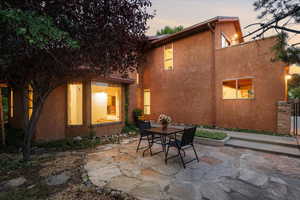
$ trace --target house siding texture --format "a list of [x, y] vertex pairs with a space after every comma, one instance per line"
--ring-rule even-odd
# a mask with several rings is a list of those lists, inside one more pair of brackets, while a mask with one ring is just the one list
[[212, 68], [212, 51], [213, 47], [212, 42], [212, 35], [209, 31], [182, 39], [173, 43], [174, 61], [174, 66], [173, 70], [164, 70], [163, 65], [164, 46], [154, 49], [149, 53], [148, 58], [143, 68], [143, 88], [151, 90], [151, 112], [150, 119], [157, 119], [160, 113], [165, 113], [173, 117], [173, 121], [180, 122], [185, 122], [203, 124], [212, 124], [212, 114], [210, 105], [212, 105], [212, 95], [211, 78], [210, 76]]
[[[83, 136], [89, 136], [92, 130], [98, 136], [111, 135], [120, 133], [125, 124], [125, 109], [124, 111], [125, 103], [125, 87], [128, 87], [129, 100], [129, 121], [132, 122], [132, 111], [136, 106], [136, 84], [124, 84], [118, 83], [122, 86], [121, 121], [116, 123], [93, 125], [91, 130], [91, 80], [80, 81], [83, 83], [83, 125], [69, 126], [67, 124], [67, 85], [59, 87], [52, 91], [48, 98], [46, 99], [39, 121], [38, 120], [36, 131], [34, 136], [34, 140], [39, 141], [49, 141], [60, 140], [68, 137]], [[16, 128], [23, 128], [22, 109], [23, 111], [22, 102], [22, 97], [19, 91], [15, 91], [14, 96], [14, 117], [10, 119], [10, 124]], [[96, 80], [102, 82], [109, 82], [102, 79]], [[135, 72], [130, 75], [136, 77]]]
[[[285, 83], [284, 79], [285, 71], [285, 65], [280, 62], [272, 62], [273, 54], [270, 50], [275, 43], [275, 37], [247, 43], [227, 48], [216, 50], [216, 125], [221, 127], [230, 128], [237, 128], [259, 130], [277, 131], [277, 102], [284, 99]], [[232, 100], [222, 100], [222, 81], [226, 79], [231, 79], [249, 77], [249, 76], [254, 78], [254, 99]]]
[[[221, 49], [221, 32], [225, 33], [229, 38], [233, 38], [238, 31], [234, 22], [228, 22], [224, 23], [217, 23], [214, 32], [208, 30], [179, 40], [173, 41], [174, 61], [174, 66], [173, 70], [167, 71], [163, 69], [163, 45], [155, 48], [148, 52], [147, 61], [143, 66], [143, 88], [151, 90], [151, 114], [146, 118], [156, 120], [161, 112], [172, 117], [173, 122], [186, 124], [213, 125], [220, 127], [275, 131], [277, 130], [277, 102], [284, 99], [284, 77], [285, 73], [284, 64], [280, 62], [272, 62], [273, 54], [271, 48], [275, 43], [275, 37], [236, 45]], [[255, 99], [233, 100], [222, 100], [222, 80], [246, 77], [248, 76], [254, 76], [254, 83]]]

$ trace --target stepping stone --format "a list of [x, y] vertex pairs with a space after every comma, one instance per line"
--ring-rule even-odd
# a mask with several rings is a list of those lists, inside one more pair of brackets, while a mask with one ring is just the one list
[[26, 182], [26, 179], [24, 177], [20, 177], [18, 178], [12, 179], [8, 181], [5, 185], [7, 187], [18, 187], [22, 185]]
[[268, 177], [265, 175], [257, 173], [253, 171], [251, 171], [247, 169], [242, 169], [240, 172], [240, 174], [239, 179], [241, 180], [249, 183], [256, 186], [261, 186], [265, 185], [268, 181]]
[[70, 176], [68, 172], [64, 172], [62, 173], [57, 175], [51, 176], [49, 176], [46, 180], [46, 184], [51, 186], [55, 186], [65, 184], [70, 178]]

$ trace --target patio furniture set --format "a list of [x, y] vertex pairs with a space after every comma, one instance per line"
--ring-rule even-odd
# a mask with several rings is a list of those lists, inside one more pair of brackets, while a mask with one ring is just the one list
[[[150, 155], [152, 156], [160, 153], [164, 153], [164, 158], [166, 165], [168, 160], [179, 156], [181, 161], [184, 168], [186, 168], [186, 164], [187, 164], [195, 160], [199, 161], [193, 142], [195, 137], [196, 127], [187, 127], [183, 129], [172, 128], [152, 127], [150, 121], [140, 121], [136, 122], [139, 129], [140, 136], [138, 144], [136, 151], [138, 152], [141, 148], [140, 145], [142, 140], [146, 140], [148, 144], [143, 152], [143, 157], [146, 151], [150, 151]], [[192, 148], [195, 154], [195, 158], [185, 162], [184, 158], [186, 154], [185, 149]], [[162, 146], [162, 151], [157, 152], [153, 153], [152, 148], [154, 144], [158, 144]], [[168, 157], [170, 147], [177, 149], [178, 154], [170, 157]]]

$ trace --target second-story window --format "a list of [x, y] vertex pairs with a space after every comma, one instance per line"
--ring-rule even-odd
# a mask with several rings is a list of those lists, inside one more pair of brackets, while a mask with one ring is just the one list
[[222, 32], [221, 37], [221, 48], [225, 48], [230, 46], [230, 42], [224, 34]]
[[166, 46], [165, 44], [164, 51], [164, 70], [172, 70], [173, 68], [173, 44], [167, 44]]

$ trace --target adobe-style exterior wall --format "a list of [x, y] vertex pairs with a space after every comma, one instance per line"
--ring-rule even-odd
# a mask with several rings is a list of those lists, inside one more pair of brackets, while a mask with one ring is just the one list
[[[236, 28], [235, 23], [231, 22], [218, 22], [220, 23], [216, 23], [215, 34], [215, 45], [216, 49], [222, 48], [221, 47], [221, 34], [224, 33], [228, 39], [232, 40], [236, 40], [234, 41], [237, 42], [240, 40], [241, 36], [241, 34], [239, 34], [237, 29]], [[237, 33], [238, 38], [235, 38], [235, 36]]]
[[[275, 43], [276, 38], [274, 37], [265, 39], [216, 50], [216, 125], [220, 127], [231, 128], [238, 128], [260, 130], [277, 131], [277, 102], [283, 100], [284, 100], [285, 83], [284, 79], [285, 71], [285, 65], [280, 62], [272, 62], [271, 60], [274, 56], [271, 50], [272, 47]], [[249, 77], [249, 76], [254, 77], [254, 99], [234, 100], [222, 100], [222, 82], [226, 79], [231, 79]]]
[[[98, 136], [111, 135], [120, 133], [125, 124], [124, 122], [125, 118], [124, 114], [125, 100], [125, 87], [129, 87], [129, 119], [132, 123], [132, 111], [136, 106], [136, 84], [119, 84], [122, 86], [121, 121], [116, 123], [93, 125], [91, 129], [91, 81], [82, 81], [83, 85], [83, 124], [78, 126], [67, 126], [67, 85], [62, 86], [57, 88], [50, 94], [45, 103], [39, 120], [37, 126], [36, 132], [34, 136], [34, 140], [39, 141], [50, 141], [63, 139], [68, 137], [83, 136], [88, 136], [92, 130]], [[14, 117], [9, 120], [11, 125], [16, 128], [23, 128], [22, 109], [23, 111], [22, 102], [22, 97], [19, 91], [14, 91]], [[94, 79], [103, 82], [109, 82], [102, 79]], [[136, 75], [132, 75], [134, 78]]]
[[53, 91], [49, 96], [46, 101], [43, 108], [40, 118], [37, 124], [37, 128], [35, 136], [35, 140], [39, 141], [40, 140], [50, 141], [51, 140], [57, 140], [65, 138], [65, 126], [66, 118], [67, 118], [65, 110], [66, 110], [66, 86], [61, 86]]
[[209, 30], [177, 41], [173, 43], [174, 61], [174, 66], [173, 70], [164, 70], [163, 63], [164, 47], [161, 46], [150, 51], [147, 56], [147, 60], [143, 67], [143, 89], [150, 89], [151, 93], [151, 115], [147, 118], [156, 120], [160, 113], [165, 113], [171, 116], [174, 121], [181, 123], [208, 124], [212, 124], [212, 114], [211, 109], [213, 98], [212, 100], [211, 74], [213, 58], [212, 55], [213, 51], [212, 34]]

